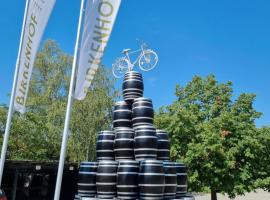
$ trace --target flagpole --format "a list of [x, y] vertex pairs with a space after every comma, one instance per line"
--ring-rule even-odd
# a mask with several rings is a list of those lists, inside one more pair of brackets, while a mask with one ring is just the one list
[[60, 155], [58, 170], [57, 179], [54, 197], [54, 200], [59, 200], [60, 197], [61, 187], [62, 180], [64, 167], [66, 152], [68, 138], [69, 126], [71, 111], [72, 104], [72, 100], [74, 89], [75, 78], [77, 61], [78, 54], [78, 50], [80, 38], [82, 20], [84, 9], [84, 0], [81, 0], [81, 4], [79, 20], [77, 34], [76, 42], [75, 47], [73, 63], [72, 70], [70, 85], [69, 90], [68, 101], [65, 120], [64, 130], [62, 138], [61, 152]]
[[8, 141], [10, 133], [11, 122], [14, 110], [14, 105], [15, 95], [17, 84], [18, 74], [19, 70], [20, 60], [22, 49], [22, 45], [24, 37], [24, 32], [27, 16], [27, 14], [29, 6], [29, 1], [31, 0], [26, 0], [26, 2], [24, 14], [22, 29], [20, 40], [18, 55], [16, 63], [15, 74], [14, 74], [12, 90], [11, 95], [10, 103], [9, 108], [6, 125], [5, 130], [4, 138], [2, 147], [0, 165], [0, 186], [1, 186], [4, 168], [4, 166], [6, 155], [8, 145]]

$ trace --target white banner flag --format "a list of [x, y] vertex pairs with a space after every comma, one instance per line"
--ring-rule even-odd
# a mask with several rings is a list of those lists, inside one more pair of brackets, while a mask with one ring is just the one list
[[88, 0], [87, 2], [84, 19], [84, 24], [81, 43], [80, 46], [78, 65], [78, 68], [76, 84], [74, 96], [76, 99], [80, 100], [84, 99], [90, 86], [96, 72], [103, 56], [105, 48], [109, 40], [110, 35], [120, 6], [121, 0]]
[[21, 113], [25, 113], [25, 106], [29, 85], [30, 80], [35, 59], [36, 54], [44, 31], [53, 8], [56, 0], [30, 0], [28, 9], [26, 17], [26, 20], [24, 32], [24, 36], [22, 44], [22, 49], [21, 54], [19, 60], [19, 70], [15, 95], [14, 109]]

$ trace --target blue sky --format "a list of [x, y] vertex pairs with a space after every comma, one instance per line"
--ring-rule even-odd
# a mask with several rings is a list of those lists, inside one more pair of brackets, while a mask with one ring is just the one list
[[[243, 92], [258, 94], [254, 107], [265, 114], [257, 122], [258, 126], [265, 125], [270, 125], [270, 94], [269, 90], [270, 84], [270, 37], [270, 1], [264, 0], [233, 0], [220, 1], [212, 0], [168, 0], [164, 1], [158, 0], [122, 0], [120, 11], [103, 60], [106, 65], [110, 66], [116, 57], [120, 56], [122, 48], [137, 48], [136, 38], [140, 38], [146, 41], [159, 55], [159, 63], [155, 70], [144, 74], [145, 84], [145, 96], [153, 98], [155, 108], [171, 103], [175, 99], [174, 92], [175, 84], [185, 85], [195, 75], [202, 75], [215, 74], [218, 80], [222, 82], [230, 80], [234, 83], [234, 91], [236, 96]], [[1, 28], [0, 37], [0, 103], [8, 103], [10, 98], [6, 95], [11, 91], [14, 70], [17, 54], [24, 8], [25, 1], [3, 1], [0, 8], [0, 24]], [[71, 54], [73, 53], [80, 5], [80, 0], [58, 0], [43, 38], [43, 42], [49, 38], [55, 39], [62, 49]], [[117, 85], [119, 87], [120, 79]]]

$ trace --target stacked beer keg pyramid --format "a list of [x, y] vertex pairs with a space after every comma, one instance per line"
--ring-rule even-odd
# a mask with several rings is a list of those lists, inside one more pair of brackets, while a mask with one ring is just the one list
[[194, 199], [186, 195], [187, 191], [187, 170], [184, 164], [171, 162], [169, 160], [170, 155], [169, 150], [170, 146], [167, 132], [162, 130], [156, 130], [153, 124], [154, 114], [153, 105], [151, 99], [143, 97], [144, 88], [142, 75], [134, 71], [130, 71], [125, 74], [122, 88], [124, 101], [115, 102], [113, 117], [113, 131], [103, 131], [98, 134], [96, 151], [97, 155], [97, 162], [82, 162], [80, 168], [78, 182], [78, 193], [80, 197], [92, 199], [96, 198], [101, 199], [143, 199], [147, 200], [172, 199]]

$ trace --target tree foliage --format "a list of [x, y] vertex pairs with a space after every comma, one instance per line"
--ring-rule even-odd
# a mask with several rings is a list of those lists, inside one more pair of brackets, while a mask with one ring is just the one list
[[255, 183], [256, 187], [261, 188], [270, 192], [270, 163], [269, 165], [270, 157], [270, 127], [263, 127], [258, 130], [259, 132], [258, 139], [260, 144], [260, 148], [257, 151], [258, 158], [254, 163], [254, 173], [256, 173], [257, 177], [256, 176], [256, 181]]
[[[97, 132], [102, 130], [111, 129], [112, 119], [112, 110], [115, 99], [115, 97], [118, 97], [118, 92], [112, 89], [115, 82], [110, 78], [110, 72], [104, 68], [100, 68], [96, 76], [92, 86], [88, 93], [86, 98], [82, 101], [75, 101], [73, 108], [73, 113], [71, 129], [71, 137], [69, 149], [70, 155], [76, 156], [76, 160], [95, 160], [96, 156], [95, 150], [96, 148], [96, 136]], [[75, 144], [77, 143], [81, 145]]]
[[[27, 102], [27, 111], [24, 115], [14, 114], [8, 150], [10, 159], [47, 160], [56, 160], [59, 156], [62, 136], [66, 109], [68, 91], [73, 57], [63, 52], [53, 40], [47, 40], [37, 55], [31, 80]], [[80, 161], [94, 158], [95, 152], [95, 143], [96, 133], [101, 130], [109, 127], [114, 99], [118, 95], [114, 88], [114, 81], [111, 75], [105, 67], [101, 66], [84, 101], [78, 101], [74, 100], [73, 105], [68, 151], [68, 159], [71, 161]], [[7, 108], [0, 108], [0, 130], [5, 124]]]
[[256, 128], [255, 121], [262, 115], [252, 107], [256, 95], [242, 93], [235, 100], [231, 82], [223, 83], [218, 83], [214, 76], [210, 75], [205, 78], [195, 76], [185, 87], [177, 86], [176, 91], [177, 100], [170, 105], [160, 109], [156, 116], [155, 122], [158, 128], [163, 128], [169, 130], [171, 141], [171, 155], [173, 160], [184, 161], [189, 167], [190, 191], [211, 191], [213, 200], [216, 198], [216, 192], [221, 192], [226, 193], [231, 197], [250, 191], [256, 188], [254, 183], [257, 178], [256, 170], [263, 164], [260, 159], [262, 152], [262, 146], [267, 145], [260, 142], [259, 137], [263, 137], [260, 131]]

